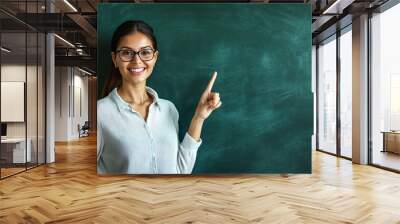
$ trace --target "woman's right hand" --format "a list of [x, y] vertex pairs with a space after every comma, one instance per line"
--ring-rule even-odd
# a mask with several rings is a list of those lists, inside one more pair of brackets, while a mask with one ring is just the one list
[[196, 108], [194, 118], [199, 118], [204, 120], [208, 118], [211, 113], [222, 105], [222, 102], [220, 101], [220, 97], [218, 92], [213, 92], [211, 91], [217, 76], [217, 72], [214, 72], [212, 77], [207, 86], [205, 90], [201, 96], [198, 104]]

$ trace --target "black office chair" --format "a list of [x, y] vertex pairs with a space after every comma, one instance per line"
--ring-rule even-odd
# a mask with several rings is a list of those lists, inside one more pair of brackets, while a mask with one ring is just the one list
[[87, 137], [89, 134], [90, 125], [89, 121], [85, 121], [84, 125], [82, 126], [81, 127], [78, 123], [78, 126], [79, 138], [83, 137]]

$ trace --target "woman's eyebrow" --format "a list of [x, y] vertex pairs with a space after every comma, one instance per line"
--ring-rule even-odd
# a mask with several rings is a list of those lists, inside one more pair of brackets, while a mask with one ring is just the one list
[[143, 46], [145, 47], [141, 47], [140, 49], [149, 48], [153, 48], [150, 46]]
[[[119, 49], [126, 49], [135, 50], [131, 48], [126, 46], [123, 46]], [[150, 46], [145, 46], [140, 48], [139, 47], [139, 51], [140, 49], [149, 48], [153, 48]]]

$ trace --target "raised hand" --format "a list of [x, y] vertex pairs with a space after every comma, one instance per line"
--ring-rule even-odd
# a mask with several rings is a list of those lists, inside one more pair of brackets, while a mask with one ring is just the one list
[[196, 109], [195, 114], [194, 116], [203, 119], [203, 120], [209, 117], [209, 116], [215, 109], [219, 108], [222, 104], [220, 100], [220, 98], [219, 93], [215, 92], [212, 92], [212, 88], [216, 79], [217, 75], [217, 72], [214, 72], [211, 79], [208, 84], [205, 90], [202, 94], [199, 102]]

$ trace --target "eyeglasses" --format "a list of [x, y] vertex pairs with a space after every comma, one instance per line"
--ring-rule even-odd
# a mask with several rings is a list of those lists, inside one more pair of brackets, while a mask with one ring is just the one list
[[148, 61], [153, 59], [155, 51], [154, 50], [149, 48], [144, 48], [146, 49], [142, 49], [137, 52], [133, 50], [129, 49], [125, 49], [117, 50], [116, 53], [118, 53], [121, 60], [125, 62], [129, 62], [133, 60], [136, 54], [137, 54], [142, 61]]

